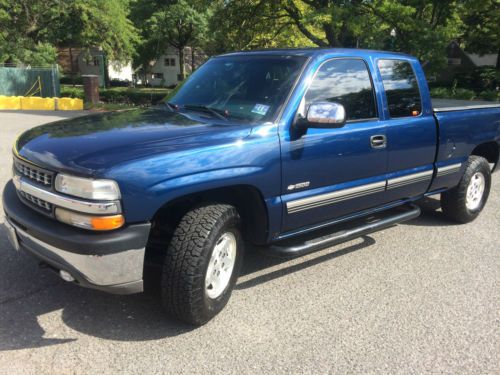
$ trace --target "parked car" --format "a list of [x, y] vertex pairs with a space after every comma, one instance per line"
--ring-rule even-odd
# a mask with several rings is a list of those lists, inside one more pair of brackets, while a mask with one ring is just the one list
[[422, 198], [440, 194], [444, 214], [460, 224], [475, 220], [487, 202], [491, 184], [491, 172], [499, 162], [500, 132], [500, 104], [432, 102], [419, 60], [405, 54], [349, 49], [310, 49], [306, 50], [274, 50], [226, 54], [210, 59], [161, 105], [153, 108], [95, 115], [57, 122], [32, 129], [21, 135], [13, 147], [13, 178], [4, 188], [3, 203], [12, 246], [28, 252], [60, 273], [64, 280], [113, 293], [135, 293], [143, 291], [144, 264], [161, 264], [161, 298], [168, 314], [194, 325], [204, 324], [221, 311], [229, 299], [239, 273], [246, 243], [275, 256], [297, 256], [419, 216], [420, 209], [412, 203]]

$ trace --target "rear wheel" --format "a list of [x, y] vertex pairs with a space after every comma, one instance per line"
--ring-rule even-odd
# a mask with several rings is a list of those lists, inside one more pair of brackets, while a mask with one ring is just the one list
[[458, 185], [454, 188], [446, 192], [441, 195], [441, 205], [444, 214], [451, 219], [460, 223], [467, 223], [475, 220], [486, 204], [489, 195], [491, 183], [491, 171], [487, 160], [481, 157], [473, 155], [469, 157], [464, 174]]
[[201, 325], [207, 322], [221, 311], [227, 303], [235, 284], [241, 267], [244, 251], [240, 231], [240, 218], [235, 208], [229, 205], [221, 204], [215, 204], [196, 208], [186, 214], [181, 221], [175, 231], [167, 252], [162, 272], [162, 295], [163, 303], [168, 313], [179, 320], [196, 325]]

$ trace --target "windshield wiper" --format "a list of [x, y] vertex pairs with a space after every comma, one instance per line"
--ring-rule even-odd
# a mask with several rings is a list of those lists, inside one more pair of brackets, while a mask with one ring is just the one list
[[228, 120], [227, 117], [227, 111], [219, 109], [204, 105], [196, 105], [186, 104], [181, 107], [190, 110], [201, 111], [209, 113], [216, 117], [217, 117], [226, 121]]

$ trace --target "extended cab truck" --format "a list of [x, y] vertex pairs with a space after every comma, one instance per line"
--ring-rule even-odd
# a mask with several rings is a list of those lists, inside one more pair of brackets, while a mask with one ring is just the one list
[[441, 194], [442, 210], [448, 217], [462, 224], [474, 220], [486, 204], [491, 184], [491, 171], [498, 164], [500, 139], [500, 106], [496, 104], [461, 105], [454, 102], [433, 105], [421, 66], [415, 58], [403, 54], [345, 49], [315, 49], [262, 51], [228, 54], [210, 59], [159, 107], [83, 117], [45, 125], [23, 133], [14, 145], [13, 178], [4, 188], [3, 199], [7, 227], [14, 247], [23, 249], [61, 273], [62, 278], [85, 286], [116, 293], [142, 292], [144, 263], [160, 258], [162, 270], [162, 299], [167, 312], [181, 320], [203, 325], [226, 305], [240, 270], [245, 243], [255, 244], [274, 256], [296, 256], [416, 217], [421, 211], [411, 203], [425, 196]]

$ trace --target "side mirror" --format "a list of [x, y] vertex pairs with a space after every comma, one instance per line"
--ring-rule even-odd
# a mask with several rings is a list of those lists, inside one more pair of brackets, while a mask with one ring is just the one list
[[340, 127], [344, 126], [346, 119], [346, 114], [345, 109], [343, 105], [335, 102], [317, 102], [310, 104], [307, 110], [306, 121], [307, 119], [307, 126], [313, 128], [331, 128]]

